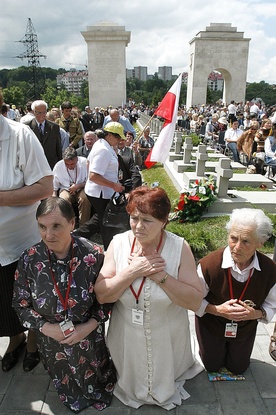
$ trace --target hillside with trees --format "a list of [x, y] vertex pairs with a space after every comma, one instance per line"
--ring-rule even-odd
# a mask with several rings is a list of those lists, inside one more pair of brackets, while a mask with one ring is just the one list
[[[3, 91], [4, 98], [6, 103], [24, 107], [26, 103], [30, 98], [30, 91], [32, 87], [30, 80], [32, 80], [32, 67], [21, 66], [13, 69], [4, 69], [0, 70], [0, 87]], [[56, 79], [57, 75], [66, 72], [64, 68], [54, 69], [47, 67], [42, 67], [40, 74], [43, 78], [44, 88], [40, 98], [46, 101], [50, 107], [59, 106], [61, 102], [68, 100], [80, 108], [84, 108], [89, 102], [89, 98], [88, 82], [83, 82], [81, 89], [81, 95], [77, 96], [70, 93], [63, 87], [58, 89]], [[141, 81], [137, 79], [126, 79], [127, 94], [127, 98], [137, 103], [143, 102], [146, 105], [152, 107], [157, 105], [162, 99], [173, 83], [175, 81], [164, 81], [158, 78], [156, 73], [152, 79], [145, 81]], [[245, 100], [262, 99], [265, 104], [269, 106], [276, 104], [276, 85], [271, 85], [263, 81], [256, 83], [248, 83], [246, 89], [246, 95]], [[215, 104], [222, 96], [222, 91], [212, 91], [207, 88], [207, 104]], [[186, 101], [187, 86], [183, 84], [181, 89], [180, 100], [180, 105], [184, 105]]]

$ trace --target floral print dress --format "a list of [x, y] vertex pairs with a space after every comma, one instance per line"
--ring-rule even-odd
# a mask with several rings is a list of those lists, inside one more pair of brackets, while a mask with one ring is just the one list
[[115, 370], [105, 343], [104, 328], [101, 324], [84, 339], [80, 342], [72, 346], [62, 344], [50, 337], [43, 335], [38, 329], [46, 322], [59, 323], [65, 319], [65, 312], [54, 285], [53, 273], [63, 299], [65, 298], [69, 277], [71, 269], [72, 278], [67, 306], [68, 319], [73, 321], [74, 325], [86, 322], [91, 318], [95, 318], [99, 322], [107, 321], [111, 305], [101, 305], [97, 302], [94, 291], [94, 285], [103, 261], [103, 255], [100, 248], [84, 238], [76, 238], [72, 239], [72, 250], [64, 260], [58, 260], [54, 254], [42, 241], [23, 252], [19, 260], [18, 267], [15, 274], [14, 294], [13, 305], [24, 327], [38, 330], [38, 345], [42, 362], [52, 378], [55, 387], [63, 404], [76, 413], [87, 407], [92, 406], [99, 410], [106, 408], [110, 404], [116, 379]]

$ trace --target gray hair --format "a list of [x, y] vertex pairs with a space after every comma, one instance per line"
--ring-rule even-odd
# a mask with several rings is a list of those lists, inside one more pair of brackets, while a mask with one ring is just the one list
[[272, 222], [269, 217], [265, 215], [263, 211], [260, 209], [244, 208], [239, 209], [234, 209], [231, 214], [229, 222], [225, 225], [229, 235], [232, 226], [237, 225], [243, 227], [249, 227], [255, 232], [258, 239], [262, 244], [269, 239], [273, 231], [273, 227]]
[[57, 209], [59, 209], [62, 215], [68, 222], [75, 218], [75, 213], [71, 204], [69, 201], [58, 197], [47, 197], [49, 198], [43, 200], [38, 207], [36, 213], [36, 219], [37, 219], [52, 212]]
[[72, 147], [68, 147], [64, 150], [63, 155], [63, 160], [71, 160], [78, 157], [76, 149], [75, 149]]
[[48, 105], [45, 101], [41, 100], [36, 100], [32, 102], [31, 107], [32, 110], [35, 111], [35, 108], [42, 105], [45, 106], [46, 110], [48, 109]]

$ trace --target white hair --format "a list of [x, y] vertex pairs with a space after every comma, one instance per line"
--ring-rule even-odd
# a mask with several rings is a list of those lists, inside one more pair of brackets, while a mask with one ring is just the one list
[[42, 105], [46, 107], [46, 111], [48, 109], [48, 105], [45, 101], [41, 100], [36, 100], [32, 102], [31, 108], [34, 112], [35, 110], [35, 108]]
[[265, 215], [263, 211], [260, 209], [244, 208], [239, 209], [234, 209], [230, 215], [230, 219], [226, 225], [226, 228], [229, 234], [232, 227], [236, 225], [243, 227], [249, 227], [254, 230], [259, 241], [263, 243], [269, 239], [273, 231], [273, 227], [272, 222], [269, 217]]

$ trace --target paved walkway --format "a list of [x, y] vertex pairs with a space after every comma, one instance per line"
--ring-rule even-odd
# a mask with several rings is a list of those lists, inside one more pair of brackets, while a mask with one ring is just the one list
[[[103, 415], [162, 415], [166, 414], [173, 415], [231, 415], [235, 414], [252, 415], [275, 415], [276, 407], [276, 363], [269, 357], [268, 350], [270, 338], [275, 323], [266, 325], [259, 323], [258, 330], [250, 366], [245, 375], [246, 381], [209, 382], [207, 375], [204, 371], [193, 379], [186, 382], [185, 387], [191, 397], [180, 406], [168, 412], [156, 406], [143, 406], [137, 410], [124, 406], [114, 397], [110, 407], [103, 411]], [[73, 413], [61, 404], [47, 373], [41, 363], [30, 373], [25, 373], [22, 368], [22, 360], [11, 372], [5, 373], [0, 369], [0, 415], [27, 415], [31, 414], [56, 415], [65, 415]], [[0, 343], [0, 357], [4, 354], [8, 342], [8, 338], [1, 338]], [[100, 413], [93, 408], [89, 408], [81, 412], [82, 415], [93, 415]], [[193, 313], [189, 312], [192, 331], [194, 334]], [[276, 315], [273, 320], [276, 321]]]

